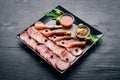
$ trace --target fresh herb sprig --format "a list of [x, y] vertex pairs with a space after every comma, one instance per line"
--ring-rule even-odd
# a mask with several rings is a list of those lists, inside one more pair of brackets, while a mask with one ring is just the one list
[[94, 44], [96, 44], [97, 40], [101, 39], [101, 36], [99, 35], [90, 34], [90, 37]]
[[54, 8], [53, 10], [55, 11], [58, 16], [57, 12], [60, 12], [62, 15], [64, 12], [58, 8]]
[[46, 12], [43, 14], [49, 17], [52, 17], [53, 21], [54, 20], [59, 16], [52, 12]]
[[61, 9], [55, 8], [50, 12], [46, 12], [43, 14], [49, 17], [53, 17], [51, 18], [54, 20], [62, 14], [63, 14], [63, 11], [59, 10]]

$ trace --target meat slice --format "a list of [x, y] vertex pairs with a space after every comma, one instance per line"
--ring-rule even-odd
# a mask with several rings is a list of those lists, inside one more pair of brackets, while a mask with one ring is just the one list
[[54, 54], [53, 54], [49, 56], [48, 55], [46, 59], [56, 68], [56, 63], [57, 65], [58, 60], [60, 60], [60, 58]]
[[65, 35], [71, 32], [67, 31], [68, 30], [54, 30], [46, 29], [41, 31], [42, 33], [43, 34], [45, 35], [43, 36], [49, 37], [55, 35]]
[[60, 24], [59, 26], [53, 25], [46, 25], [39, 21], [35, 23], [34, 27], [39, 30], [44, 29], [51, 29], [62, 28], [62, 26]]
[[40, 43], [44, 43], [44, 40], [47, 38], [43, 36], [39, 31], [34, 28], [34, 26], [30, 27], [29, 27], [27, 31], [30, 36], [34, 39]]
[[39, 26], [44, 25], [44, 23], [40, 21], [38, 21], [33, 25], [35, 26]]
[[[37, 30], [33, 27], [31, 27], [27, 30], [31, 37], [40, 43], [43, 44], [48, 48], [54, 53], [58, 56], [63, 60], [69, 62], [73, 62], [71, 61], [75, 60], [76, 57], [75, 57], [64, 48], [60, 46], [59, 46], [44, 36]], [[63, 56], [62, 55], [63, 53], [67, 55]], [[69, 60], [66, 60], [67, 57]], [[32, 35], [31, 36], [31, 34], [32, 34]], [[33, 34], [34, 34], [34, 35], [33, 36]]]
[[29, 46], [33, 48], [35, 51], [37, 46], [35, 39], [34, 41], [28, 34], [27, 31], [24, 31], [24, 32], [20, 34], [20, 38]]
[[53, 54], [46, 46], [42, 44], [43, 45], [39, 45], [37, 46], [37, 50], [41, 55], [42, 56], [45, 58], [46, 58], [51, 55]]
[[37, 50], [41, 55], [42, 56], [47, 60], [49, 60], [47, 61], [53, 65], [53, 67], [57, 67], [55, 66], [57, 62], [60, 58], [58, 57], [50, 50], [44, 45], [38, 45]]
[[63, 60], [67, 62], [71, 62], [75, 60], [76, 57], [74, 56], [64, 48], [61, 47], [57, 45], [51, 41], [49, 40], [48, 39], [45, 43], [45, 44], [51, 51], [57, 55]]
[[66, 49], [72, 53], [72, 55], [77, 56], [81, 55], [83, 51], [82, 50], [81, 48], [77, 47], [71, 47], [73, 48], [68, 48]]
[[71, 62], [75, 60], [76, 58], [76, 57], [72, 55], [69, 51], [65, 50], [61, 53], [60, 58], [66, 62]]
[[51, 36], [53, 37], [49, 37], [49, 39], [55, 42], [58, 41], [68, 39], [73, 39], [77, 40], [78, 39], [74, 36]]
[[20, 37], [23, 41], [28, 42], [26, 41], [30, 38], [29, 37], [26, 31], [22, 32], [20, 35]]
[[85, 46], [86, 44], [86, 42], [84, 41], [79, 42], [81, 41], [74, 41], [66, 40], [62, 40], [55, 43], [57, 43], [57, 44], [66, 48], [69, 48], [79, 46]]
[[61, 54], [65, 49], [57, 45], [50, 40], [46, 40], [46, 42], [44, 44], [52, 51], [54, 51], [52, 52], [59, 56], [61, 55]]
[[58, 60], [58, 62], [56, 64], [57, 69], [61, 70], [62, 71], [68, 69], [70, 65], [70, 63], [62, 61], [63, 60]]

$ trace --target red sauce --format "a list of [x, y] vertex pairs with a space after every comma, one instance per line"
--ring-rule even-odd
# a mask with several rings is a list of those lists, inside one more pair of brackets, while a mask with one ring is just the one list
[[73, 18], [69, 16], [63, 16], [60, 20], [60, 24], [64, 26], [65, 27], [70, 27], [73, 23]]

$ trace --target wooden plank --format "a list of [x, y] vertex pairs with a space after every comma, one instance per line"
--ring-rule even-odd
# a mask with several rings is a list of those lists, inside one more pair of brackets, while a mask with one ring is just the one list
[[[22, 47], [24, 48], [0, 48], [0, 53], [1, 51], [0, 58], [1, 58], [0, 63], [3, 65], [0, 65], [0, 75], [3, 75], [0, 78], [6, 79], [10, 78], [12, 79], [17, 78], [24, 79], [22, 78], [33, 79], [41, 79], [39, 78], [47, 79], [52, 79], [54, 80], [55, 78], [54, 73], [58, 79], [58, 77], [59, 76], [60, 78], [60, 74], [58, 73], [53, 69], [46, 63], [33, 52], [29, 49], [24, 46]], [[101, 78], [102, 79], [106, 79], [105, 77], [109, 78], [107, 79], [119, 77], [120, 69], [120, 62], [119, 57], [116, 57], [116, 60], [110, 59], [109, 58], [103, 59], [101, 55], [101, 59], [88, 58], [90, 57], [88, 56], [81, 59], [84, 59], [82, 60], [78, 60], [81, 62], [78, 62], [65, 73], [64, 76], [61, 77], [72, 80], [77, 79], [97, 79]], [[69, 77], [67, 76], [68, 74], [69, 76]], [[34, 78], [32, 77], [35, 76]], [[39, 74], [39, 77], [38, 76]]]

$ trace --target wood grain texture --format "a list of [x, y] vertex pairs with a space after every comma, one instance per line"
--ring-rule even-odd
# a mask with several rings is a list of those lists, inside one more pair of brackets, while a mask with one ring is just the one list
[[[114, 0], [66, 0], [68, 1], [62, 0], [57, 1], [55, 0], [48, 1], [46, 0], [5, 0], [0, 0], [0, 80], [120, 80], [120, 44], [119, 46], [120, 40], [120, 26], [119, 28], [120, 20], [120, 1], [118, 0], [112, 1]], [[86, 22], [91, 25], [98, 25], [93, 27], [103, 32], [104, 36], [99, 42], [78, 61], [65, 73], [63, 74], [62, 75], [58, 73], [51, 67], [34, 53], [34, 52], [29, 49], [18, 40], [17, 41], [16, 35], [25, 29], [36, 21], [43, 16], [43, 12], [48, 11], [49, 11], [54, 7], [58, 5], [62, 6], [80, 18]]]

